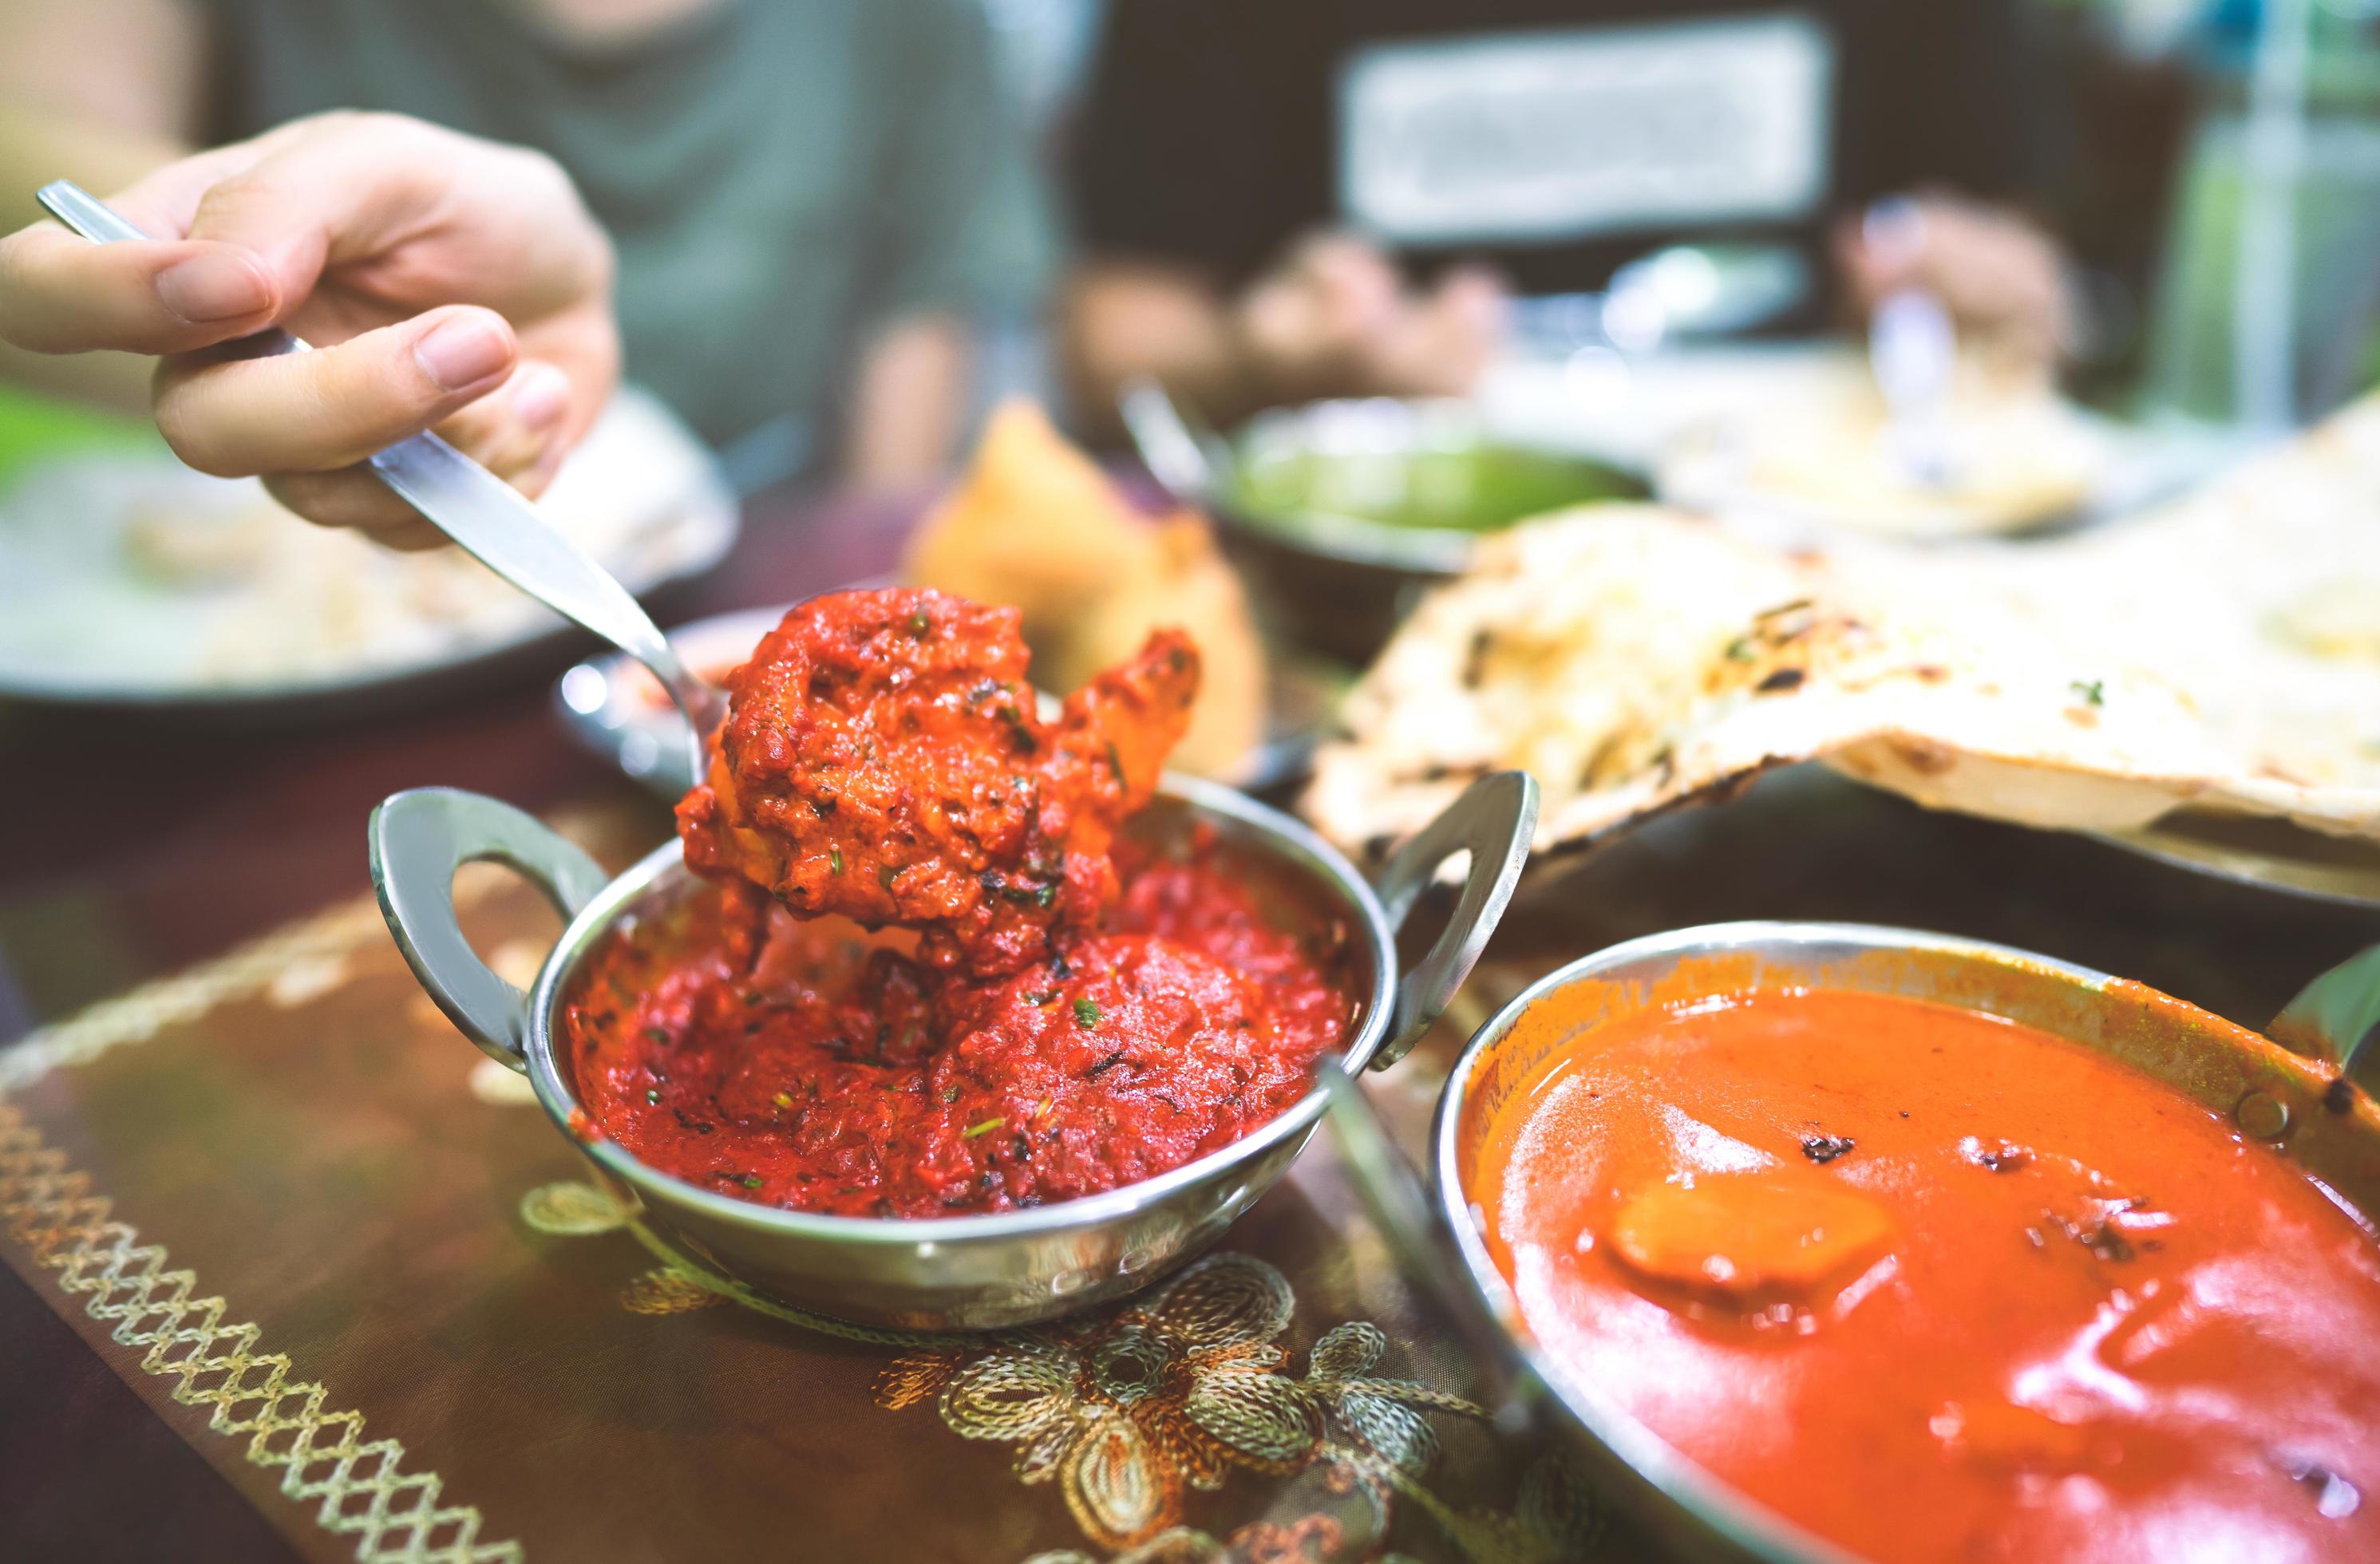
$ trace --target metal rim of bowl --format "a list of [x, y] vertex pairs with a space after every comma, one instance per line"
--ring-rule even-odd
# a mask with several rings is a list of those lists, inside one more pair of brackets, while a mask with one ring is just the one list
[[[1160, 1174], [1101, 1193], [1015, 1211], [936, 1218], [854, 1218], [768, 1207], [701, 1188], [641, 1162], [590, 1124], [556, 1063], [552, 1023], [564, 984], [622, 915], [683, 864], [679, 843], [663, 843], [609, 883], [565, 928], [529, 991], [526, 1053], [529, 1078], [547, 1115], [588, 1156], [636, 1191], [761, 1233], [855, 1244], [956, 1243], [1042, 1234], [1127, 1217], [1314, 1127], [1327, 1107], [1328, 1094], [1317, 1084], [1292, 1108], [1228, 1146]], [[1377, 895], [1343, 855], [1295, 819], [1221, 785], [1169, 772], [1162, 792], [1196, 811], [1231, 818], [1338, 891], [1363, 920], [1375, 954], [1362, 1026], [1339, 1057], [1350, 1071], [1361, 1071], [1384, 1040], [1395, 1009], [1396, 938]]]
[[1691, 927], [1621, 942], [1567, 964], [1523, 988], [1473, 1035], [1450, 1070], [1430, 1127], [1430, 1165], [1439, 1216], [1451, 1232], [1465, 1270], [1453, 1283], [1467, 1284], [1500, 1325], [1509, 1346], [1571, 1418], [1659, 1494], [1742, 1554], [1776, 1564], [1861, 1564], [1861, 1558], [1747, 1496], [1701, 1466], [1633, 1416], [1572, 1376], [1536, 1347], [1526, 1330], [1516, 1299], [1486, 1249], [1458, 1173], [1460, 1122], [1472, 1075], [1536, 1001], [1574, 982], [1651, 957], [1724, 952], [1747, 947], [1846, 945], [1874, 950], [1920, 951], [1972, 958], [2104, 992], [2113, 977], [2096, 970], [1988, 941], [1870, 924], [1782, 920], [1746, 920]]
[[[1323, 507], [1301, 504], [1282, 509], [1262, 508], [1247, 502], [1244, 476], [1253, 462], [1277, 445], [1293, 445], [1316, 455], [1399, 455], [1319, 450], [1302, 433], [1332, 410], [1377, 404], [1399, 408], [1415, 430], [1455, 430], [1467, 448], [1528, 450], [1527, 446], [1494, 439], [1474, 407], [1458, 399], [1341, 398], [1261, 413], [1229, 442], [1226, 469], [1215, 508], [1225, 523], [1257, 539], [1334, 561], [1411, 574], [1450, 576], [1464, 570], [1481, 540], [1506, 528], [1479, 529], [1390, 524]], [[1593, 458], [1546, 452], [1552, 458], [1618, 475], [1621, 469]], [[1427, 441], [1416, 438], [1407, 455], [1430, 449]]]
[[1223, 497], [1217, 512], [1228, 525], [1276, 547], [1289, 548], [1337, 562], [1418, 575], [1452, 576], [1465, 569], [1479, 540], [1492, 534], [1457, 529], [1392, 526], [1333, 511], [1302, 507], [1282, 511], [1261, 510], [1249, 505], [1236, 490]]

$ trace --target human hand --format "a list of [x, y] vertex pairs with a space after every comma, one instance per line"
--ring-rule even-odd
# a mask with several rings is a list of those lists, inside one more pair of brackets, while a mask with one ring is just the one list
[[2036, 226], [2009, 209], [1938, 195], [1881, 200], [1837, 227], [1835, 255], [1854, 305], [1864, 318], [1883, 298], [1904, 288], [1922, 288], [1938, 297], [1960, 329], [1962, 340], [2014, 369], [2046, 373], [2072, 341], [2072, 319], [2062, 261], [2055, 243]]
[[1252, 368], [1269, 400], [1296, 400], [1340, 394], [1418, 396], [1466, 394], [1503, 342], [1506, 296], [1500, 283], [1480, 268], [1457, 268], [1427, 292], [1408, 288], [1390, 261], [1367, 241], [1346, 234], [1322, 234], [1300, 242], [1281, 266], [1252, 285], [1238, 306], [1235, 321]]
[[[295, 121], [256, 139], [176, 161], [109, 200], [145, 232], [172, 237], [96, 246], [46, 222], [0, 239], [0, 338], [34, 352], [70, 353], [111, 349], [159, 356], [153, 407], [160, 430], [185, 463], [218, 477], [261, 475], [285, 505], [315, 522], [359, 527], [397, 547], [437, 543], [443, 537], [359, 465], [373, 452], [431, 426], [528, 494], [538, 493], [600, 411], [616, 382], [620, 351], [611, 307], [612, 249], [563, 172], [544, 156], [389, 115], [337, 113]], [[317, 349], [267, 358], [243, 356], [237, 340], [277, 324]]]

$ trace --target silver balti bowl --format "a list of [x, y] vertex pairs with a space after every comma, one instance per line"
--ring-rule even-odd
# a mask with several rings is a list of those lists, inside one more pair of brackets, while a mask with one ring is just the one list
[[[370, 829], [371, 872], [391, 931], [417, 977], [447, 1015], [493, 1058], [527, 1073], [548, 1117], [593, 1166], [603, 1183], [671, 1243], [779, 1302], [842, 1320], [921, 1330], [975, 1330], [1026, 1325], [1143, 1289], [1211, 1243], [1276, 1182], [1303, 1146], [1327, 1105], [1321, 1088], [1237, 1143], [1155, 1178], [1096, 1195], [1012, 1212], [928, 1219], [865, 1218], [779, 1210], [714, 1194], [643, 1165], [600, 1132], [582, 1110], [556, 1028], [589, 954], [609, 933], [702, 891], [673, 841], [612, 880], [577, 847], [515, 808], [470, 793], [431, 788], [395, 794], [375, 809]], [[1524, 773], [1483, 778], [1386, 866], [1376, 889], [1325, 842], [1288, 817], [1219, 784], [1169, 776], [1157, 800], [1126, 827], [1145, 838], [1209, 824], [1223, 851], [1279, 889], [1281, 912], [1344, 927], [1358, 1009], [1342, 1062], [1353, 1071], [1393, 1063], [1452, 998], [1512, 895], [1535, 823], [1536, 788]], [[481, 859], [509, 864], [543, 890], [570, 921], [526, 994], [499, 977], [472, 952], [456, 921], [450, 887], [458, 866]], [[1420, 964], [1400, 976], [1394, 933], [1442, 863], [1467, 850], [1468, 875], [1448, 927]]]
[[1570, 964], [1529, 987], [1479, 1029], [1455, 1062], [1434, 1119], [1427, 1182], [1404, 1162], [1346, 1076], [1326, 1071], [1331, 1121], [1358, 1187], [1411, 1278], [1435, 1294], [1512, 1422], [1546, 1424], [1578, 1449], [1643, 1531], [1685, 1558], [1773, 1564], [1846, 1564], [1853, 1558], [1707, 1473], [1590, 1384], [1536, 1349], [1484, 1241], [1474, 1198], [1475, 1158], [1497, 1110], [1553, 1055], [1657, 1001], [1656, 988], [1699, 964], [1713, 964], [1713, 991], [1771, 987], [1846, 989], [1909, 996], [2004, 1017], [2073, 1041], [2153, 1076], [2284, 1152], [2369, 1218], [2380, 1216], [2380, 1109], [2361, 1090], [2340, 1097], [2339, 1071], [2143, 986], [2038, 955], [1955, 937], [1854, 924], [1746, 922], [1699, 927], [1628, 941]]

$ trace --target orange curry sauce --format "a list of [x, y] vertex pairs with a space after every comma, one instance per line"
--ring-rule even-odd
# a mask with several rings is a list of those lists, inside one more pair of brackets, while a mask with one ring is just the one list
[[1990, 1016], [1905, 998], [1834, 991], [1751, 993], [1636, 1013], [1579, 1034], [1477, 1121], [1467, 1194], [1483, 1212], [1488, 1246], [1541, 1349], [1705, 1468], [1818, 1534], [1876, 1560], [2290, 1560], [2380, 1558], [2380, 1246], [2312, 1177], [2169, 1087], [2070, 1042]]

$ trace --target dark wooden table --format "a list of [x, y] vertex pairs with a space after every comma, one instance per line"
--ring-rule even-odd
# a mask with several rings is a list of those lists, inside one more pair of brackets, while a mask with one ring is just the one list
[[[179, 969], [363, 889], [366, 812], [388, 792], [431, 783], [475, 788], [534, 810], [634, 791], [566, 739], [550, 706], [551, 679], [583, 646], [510, 663], [491, 685], [467, 697], [298, 727], [217, 727], [147, 715], [0, 709], [0, 1043], [142, 980]], [[1784, 772], [1733, 806], [1666, 818], [1568, 872], [1537, 876], [1508, 920], [1497, 959], [1540, 964], [1653, 929], [1748, 915], [1839, 917], [1929, 927], [2002, 940], [2133, 976], [2252, 1024], [2266, 1018], [2307, 976], [2380, 937], [2380, 915], [2211, 884], [2079, 839], [1925, 813], [1817, 773]], [[0, 1276], [0, 1558], [290, 1558], [269, 1526], [136, 1398], [12, 1273]], [[664, 620], [772, 602], [885, 571], [919, 504], [779, 495], [752, 505], [746, 536], [724, 568], [655, 604]]]
[[[480, 791], [534, 810], [635, 790], [567, 738], [551, 705], [552, 678], [595, 643], [574, 638], [503, 664], [485, 689], [346, 716], [319, 713], [303, 725], [0, 705], [0, 1044], [144, 980], [180, 969], [364, 888], [365, 816], [379, 798], [406, 787], [441, 783]], [[136, 1398], [10, 1271], [0, 1272], [0, 1558], [98, 1558], [260, 1560], [295, 1558], [270, 1527]], [[735, 553], [701, 581], [661, 594], [651, 604], [663, 623], [783, 600], [887, 571], [922, 508], [919, 500], [775, 495], [753, 502]]]

